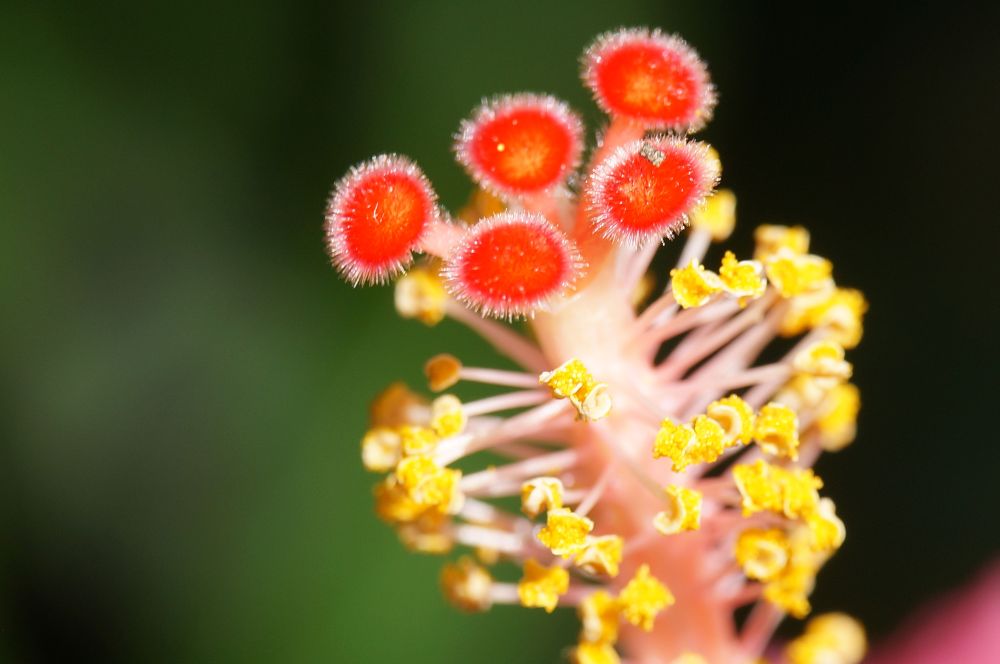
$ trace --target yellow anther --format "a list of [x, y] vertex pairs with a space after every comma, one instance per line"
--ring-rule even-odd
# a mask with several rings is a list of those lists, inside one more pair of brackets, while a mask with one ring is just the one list
[[806, 374], [795, 374], [776, 395], [776, 401], [783, 403], [799, 412], [818, 406], [824, 401], [828, 392], [829, 385], [825, 385], [823, 380], [818, 380]]
[[582, 550], [577, 553], [574, 562], [578, 568], [590, 573], [612, 577], [618, 576], [619, 566], [623, 551], [623, 539], [616, 535], [605, 535], [597, 537], [588, 538]]
[[821, 341], [811, 345], [799, 353], [793, 360], [793, 366], [796, 371], [821, 379], [827, 379], [826, 385], [832, 385], [850, 378], [852, 374], [852, 365], [845, 360], [845, 352], [841, 345], [832, 341]]
[[439, 392], [449, 388], [458, 382], [463, 363], [451, 354], [438, 354], [428, 360], [424, 366], [424, 371], [430, 389], [435, 392]]
[[789, 536], [789, 560], [783, 571], [765, 585], [763, 594], [765, 599], [797, 618], [804, 618], [811, 609], [808, 599], [815, 585], [815, 576], [828, 555], [815, 552], [811, 545], [811, 535], [808, 528], [801, 527], [794, 530]]
[[607, 643], [602, 643], [580, 642], [571, 652], [569, 658], [570, 664], [620, 664], [621, 660], [613, 646]]
[[671, 661], [670, 664], [708, 664], [707, 659], [696, 653], [686, 652]]
[[372, 426], [398, 427], [415, 421], [422, 417], [426, 417], [426, 400], [412, 391], [403, 382], [395, 382], [376, 396], [369, 406], [369, 418]]
[[846, 529], [842, 520], [836, 514], [835, 505], [831, 498], [825, 497], [819, 500], [816, 510], [805, 515], [805, 520], [812, 537], [811, 544], [814, 549], [821, 552], [831, 552], [837, 549], [843, 544], [846, 534]]
[[392, 428], [379, 426], [371, 429], [365, 434], [361, 444], [361, 454], [364, 467], [371, 472], [387, 472], [395, 468], [401, 457], [401, 439], [398, 433]]
[[453, 605], [462, 610], [470, 612], [478, 612], [487, 610], [492, 606], [491, 593], [493, 581], [491, 576], [487, 570], [468, 557], [462, 557], [457, 562], [446, 564], [442, 570], [440, 580], [444, 595]]
[[668, 535], [684, 531], [697, 530], [700, 526], [702, 494], [696, 490], [671, 485], [666, 487], [665, 492], [667, 499], [667, 508], [655, 515], [653, 522], [654, 526], [661, 534]]
[[729, 294], [740, 299], [741, 306], [745, 306], [748, 300], [758, 298], [766, 291], [766, 281], [763, 277], [764, 267], [759, 261], [751, 260], [738, 261], [732, 251], [727, 251], [724, 255], [719, 273], [723, 289]]
[[397, 433], [400, 437], [403, 456], [426, 455], [433, 451], [436, 446], [438, 441], [437, 437], [431, 428], [407, 425], [404, 425], [397, 428]]
[[752, 464], [737, 464], [732, 471], [735, 483], [742, 496], [743, 514], [747, 516], [760, 511], [769, 511], [784, 515], [791, 519], [800, 518], [816, 510], [819, 500], [818, 489], [822, 487], [822, 480], [814, 474], [811, 469], [785, 469], [759, 460]]
[[431, 428], [438, 437], [444, 438], [460, 434], [465, 428], [467, 419], [460, 400], [452, 395], [443, 395], [433, 400], [431, 408]]
[[428, 455], [417, 455], [403, 458], [396, 468], [395, 475], [400, 484], [414, 502], [425, 507], [432, 507], [446, 513], [457, 513], [464, 499], [458, 487], [462, 471], [441, 467]]
[[843, 613], [829, 613], [815, 617], [808, 622], [803, 635], [790, 642], [786, 649], [786, 654], [789, 664], [858, 664], [864, 658], [867, 648], [867, 640], [864, 628], [857, 620]]
[[809, 232], [802, 226], [791, 227], [779, 225], [761, 225], [755, 229], [754, 235], [756, 246], [754, 258], [760, 261], [766, 261], [782, 250], [800, 255], [808, 252], [810, 240]]
[[751, 406], [737, 395], [731, 395], [711, 403], [706, 410], [707, 416], [720, 424], [725, 431], [725, 439], [727, 447], [739, 444], [748, 444], [752, 439], [756, 417]]
[[722, 282], [718, 275], [706, 269], [693, 258], [688, 266], [670, 271], [672, 293], [676, 302], [683, 308], [699, 307], [707, 303], [712, 296], [722, 290]]
[[735, 558], [745, 574], [749, 578], [761, 581], [769, 581], [777, 577], [787, 566], [790, 556], [790, 544], [787, 536], [782, 529], [749, 529], [742, 532], [737, 540], [735, 547]]
[[794, 411], [782, 404], [773, 402], [762, 407], [757, 416], [754, 431], [754, 438], [761, 449], [772, 456], [784, 457], [794, 460], [798, 459], [798, 420]]
[[430, 554], [446, 554], [454, 547], [454, 539], [451, 528], [450, 516], [429, 508], [413, 521], [399, 524], [397, 530], [400, 539], [405, 546], [412, 551]]
[[611, 644], [617, 641], [620, 615], [620, 603], [606, 591], [598, 590], [591, 594], [581, 602], [578, 611], [582, 626], [581, 633], [581, 641], [593, 643], [602, 643]]
[[612, 405], [610, 394], [606, 385], [595, 380], [589, 371], [579, 359], [572, 358], [554, 370], [540, 373], [539, 382], [549, 387], [555, 398], [568, 398], [583, 418], [589, 420], [601, 419], [609, 413]]
[[666, 457], [672, 459], [674, 472], [680, 472], [692, 462], [688, 458], [688, 450], [696, 445], [696, 438], [694, 430], [690, 425], [678, 425], [669, 419], [664, 419], [654, 441], [653, 452], [654, 458]]
[[816, 422], [817, 427], [820, 433], [820, 443], [824, 450], [831, 451], [837, 451], [848, 445], [854, 440], [856, 433], [856, 422], [860, 406], [860, 391], [855, 385], [848, 383], [843, 383], [832, 388], [825, 398], [821, 412]]
[[378, 517], [387, 522], [393, 524], [408, 523], [418, 518], [428, 508], [413, 501], [406, 489], [402, 487], [394, 475], [390, 475], [374, 487], [375, 505], [375, 510]]
[[810, 254], [800, 255], [783, 249], [770, 258], [765, 264], [766, 273], [769, 280], [783, 297], [789, 298], [827, 290], [833, 287], [832, 274], [832, 264], [824, 258]]
[[551, 550], [553, 554], [565, 557], [573, 555], [583, 550], [586, 544], [587, 536], [594, 527], [594, 523], [590, 519], [576, 514], [568, 508], [555, 508], [547, 511], [547, 524], [538, 532], [537, 537], [540, 542]]
[[692, 212], [690, 216], [692, 228], [699, 230], [703, 230], [709, 233], [715, 242], [720, 242], [726, 240], [734, 230], [736, 219], [736, 196], [730, 189], [719, 189], [714, 194], [707, 198], [703, 204]]
[[440, 277], [434, 270], [424, 267], [415, 267], [399, 278], [395, 286], [394, 300], [397, 312], [404, 318], [415, 318], [427, 325], [434, 326], [444, 318], [447, 299], [447, 293]]
[[531, 518], [535, 518], [542, 513], [552, 509], [562, 508], [563, 504], [564, 487], [560, 479], [553, 477], [538, 477], [523, 483], [521, 491], [521, 506], [522, 512]]
[[569, 573], [557, 565], [547, 568], [532, 559], [528, 559], [525, 564], [523, 576], [518, 584], [517, 591], [522, 606], [543, 608], [550, 613], [554, 610], [558, 603], [558, 598], [569, 590]]
[[467, 203], [458, 213], [458, 218], [469, 224], [473, 224], [484, 218], [503, 212], [507, 209], [505, 203], [498, 197], [482, 189], [477, 189], [471, 194]]
[[837, 288], [825, 302], [810, 313], [811, 327], [824, 327], [829, 331], [831, 340], [841, 344], [845, 348], [850, 349], [857, 346], [863, 336], [863, 317], [868, 308], [868, 304], [862, 292], [855, 289]]
[[646, 631], [651, 631], [655, 617], [662, 610], [675, 602], [675, 598], [663, 584], [650, 574], [649, 565], [643, 564], [638, 569], [635, 575], [621, 591], [618, 598], [622, 608], [622, 615], [630, 623], [641, 628]]

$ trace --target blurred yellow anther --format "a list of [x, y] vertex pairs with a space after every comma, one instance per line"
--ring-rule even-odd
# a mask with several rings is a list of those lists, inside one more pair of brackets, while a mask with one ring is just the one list
[[818, 489], [822, 487], [822, 480], [813, 473], [811, 469], [786, 469], [759, 460], [752, 464], [737, 464], [732, 471], [735, 483], [742, 497], [743, 514], [748, 516], [760, 511], [770, 511], [778, 514], [782, 514], [791, 519], [801, 518], [816, 510], [819, 500]]
[[424, 371], [430, 389], [435, 392], [439, 392], [449, 388], [458, 382], [462, 364], [457, 358], [449, 354], [439, 354], [429, 359], [424, 366]]
[[797, 618], [804, 618], [811, 609], [808, 597], [814, 588], [816, 573], [827, 557], [825, 554], [815, 552], [811, 544], [811, 537], [808, 528], [796, 528], [789, 536], [789, 559], [787, 565], [777, 576], [766, 583], [763, 595], [765, 599]]
[[564, 487], [560, 479], [553, 477], [538, 477], [523, 483], [521, 490], [521, 508], [523, 513], [532, 518], [536, 517], [542, 513], [552, 509], [562, 508], [563, 504]]
[[832, 264], [824, 258], [809, 254], [795, 254], [787, 250], [781, 250], [765, 262], [765, 268], [768, 279], [783, 297], [788, 298], [822, 291], [833, 287]]
[[754, 258], [759, 261], [767, 261], [779, 252], [783, 250], [800, 255], [808, 252], [810, 240], [809, 232], [802, 226], [791, 227], [779, 225], [761, 225], [755, 229], [754, 237], [756, 244]]
[[734, 230], [736, 219], [736, 197], [730, 189], [720, 189], [706, 199], [703, 205], [694, 210], [690, 216], [691, 226], [697, 230], [704, 230], [710, 234], [713, 241], [718, 242], [726, 240]]
[[651, 575], [648, 565], [644, 564], [639, 567], [634, 576], [621, 591], [618, 598], [622, 608], [622, 615], [630, 623], [641, 628], [646, 631], [651, 631], [655, 617], [662, 610], [675, 602], [675, 598], [663, 584]]
[[579, 359], [573, 358], [552, 371], [542, 372], [539, 377], [539, 382], [549, 387], [555, 398], [568, 398], [583, 419], [596, 420], [605, 417], [610, 411], [612, 403], [606, 384], [596, 382], [589, 371]]
[[670, 271], [672, 293], [676, 302], [684, 309], [701, 306], [707, 303], [712, 296], [722, 290], [722, 282], [718, 275], [706, 269], [693, 258], [689, 265], [678, 269], [674, 269]]
[[378, 394], [369, 406], [369, 418], [372, 426], [396, 427], [410, 423], [418, 419], [421, 414], [425, 412], [426, 400], [412, 391], [403, 382], [395, 382]]
[[517, 591], [522, 606], [543, 608], [550, 613], [554, 610], [558, 603], [558, 598], [569, 590], [569, 573], [557, 565], [547, 568], [532, 559], [528, 559], [525, 564], [523, 576], [518, 584]]
[[784, 457], [794, 460], [798, 459], [798, 421], [795, 411], [782, 404], [773, 402], [762, 407], [757, 416], [754, 431], [754, 438], [761, 449], [772, 456]]
[[808, 622], [803, 635], [791, 641], [785, 650], [789, 664], [858, 664], [864, 658], [867, 648], [867, 641], [864, 628], [857, 620], [843, 613], [829, 613], [815, 617]]
[[396, 283], [394, 299], [397, 312], [404, 318], [415, 318], [428, 325], [435, 325], [444, 318], [447, 295], [442, 280], [434, 270], [424, 267], [415, 267], [399, 278]]
[[426, 509], [416, 519], [398, 525], [398, 535], [403, 544], [410, 550], [422, 553], [433, 554], [446, 554], [454, 547], [454, 539], [451, 529], [451, 518], [447, 515], [433, 509]]
[[416, 455], [402, 459], [396, 468], [395, 475], [400, 484], [414, 502], [420, 505], [435, 508], [442, 512], [455, 513], [460, 509], [463, 499], [458, 487], [461, 471], [441, 467], [428, 455]]
[[576, 514], [568, 508], [555, 508], [547, 511], [547, 523], [537, 534], [538, 540], [556, 555], [568, 557], [582, 551], [586, 544], [587, 536], [594, 527], [594, 523], [590, 519]]
[[860, 341], [863, 333], [862, 318], [868, 308], [868, 304], [861, 291], [855, 289], [837, 288], [829, 298], [809, 312], [809, 321], [811, 328], [823, 327], [830, 333], [830, 339], [849, 349], [856, 347]]
[[623, 541], [621, 537], [616, 535], [606, 535], [598, 537], [588, 537], [585, 546], [576, 555], [574, 562], [578, 568], [590, 573], [612, 577], [618, 576], [619, 566], [623, 551]]
[[821, 408], [820, 414], [816, 421], [816, 425], [820, 433], [820, 443], [824, 450], [831, 451], [838, 451], [852, 442], [856, 434], [856, 422], [860, 406], [860, 391], [855, 385], [847, 383], [834, 386], [828, 393]]
[[503, 201], [493, 194], [482, 189], [475, 189], [471, 195], [466, 205], [459, 212], [457, 216], [461, 220], [469, 224], [474, 224], [481, 219], [503, 212], [507, 209]]
[[745, 306], [748, 300], [758, 298], [766, 291], [766, 281], [763, 277], [764, 266], [756, 260], [738, 261], [732, 251], [727, 251], [724, 255], [719, 273], [723, 289], [729, 294], [740, 299], [741, 306]]
[[617, 641], [620, 615], [620, 602], [606, 591], [597, 590], [581, 602], [578, 611], [582, 626], [581, 635], [581, 641], [593, 643], [602, 643], [611, 644]]
[[378, 517], [387, 522], [393, 524], [408, 523], [418, 518], [427, 508], [413, 501], [408, 492], [399, 482], [394, 475], [389, 475], [383, 481], [376, 485], [374, 490], [375, 502], [375, 510]]
[[806, 514], [805, 519], [812, 537], [811, 544], [814, 549], [821, 552], [831, 552], [839, 548], [844, 541], [846, 534], [846, 529], [843, 522], [836, 514], [835, 505], [832, 499], [825, 497], [819, 500], [816, 510]]
[[396, 428], [401, 441], [402, 451], [405, 456], [424, 455], [428, 454], [433, 451], [437, 444], [437, 437], [432, 429], [425, 427], [406, 425]]
[[431, 414], [431, 428], [438, 437], [444, 438], [460, 434], [465, 428], [467, 419], [460, 400], [452, 395], [443, 395], [432, 401]]
[[788, 563], [790, 555], [790, 544], [784, 531], [780, 529], [749, 529], [742, 532], [737, 540], [735, 547], [735, 558], [747, 577], [753, 579], [766, 582], [775, 578], [784, 570]]
[[699, 654], [695, 653], [686, 652], [671, 661], [670, 664], [708, 664], [707, 660]]
[[696, 490], [671, 485], [666, 487], [665, 492], [667, 499], [667, 508], [655, 515], [653, 522], [654, 526], [661, 534], [668, 535], [684, 531], [697, 530], [700, 526], [702, 494]]
[[458, 608], [465, 611], [476, 612], [488, 610], [492, 604], [491, 598], [492, 578], [487, 570], [468, 557], [463, 557], [456, 562], [446, 564], [442, 570], [440, 581], [445, 597]]
[[612, 645], [607, 643], [602, 643], [580, 642], [571, 652], [569, 658], [570, 664], [620, 664], [620, 658]]
[[401, 457], [401, 438], [395, 430], [389, 427], [379, 426], [369, 430], [362, 439], [361, 450], [363, 464], [366, 469], [372, 472], [387, 472], [395, 468]]
[[829, 385], [849, 379], [852, 373], [852, 365], [844, 359], [845, 355], [843, 347], [834, 341], [821, 341], [811, 345], [799, 353], [793, 360], [793, 366], [796, 371], [821, 379], [829, 379]]
[[656, 286], [656, 280], [651, 272], [645, 272], [642, 276], [632, 293], [630, 297], [630, 301], [634, 308], [638, 308], [646, 301], [653, 292]]
[[721, 425], [725, 432], [726, 446], [732, 446], [738, 444], [747, 444], [752, 440], [756, 416], [751, 406], [737, 395], [731, 395], [711, 403], [706, 410], [707, 416]]

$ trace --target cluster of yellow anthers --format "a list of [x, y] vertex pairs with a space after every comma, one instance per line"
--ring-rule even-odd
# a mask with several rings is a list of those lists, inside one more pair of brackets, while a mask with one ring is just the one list
[[[571, 659], [578, 664], [616, 664], [622, 651], [632, 663], [759, 663], [782, 616], [806, 617], [817, 571], [844, 540], [845, 528], [811, 467], [821, 452], [840, 450], [853, 440], [860, 399], [845, 352], [859, 343], [866, 304], [860, 292], [836, 286], [830, 261], [809, 253], [809, 235], [803, 227], [759, 226], [752, 260], [723, 251], [717, 272], [704, 267], [707, 254], [734, 231], [736, 200], [731, 190], [713, 190], [722, 167], [713, 149], [684, 137], [708, 121], [715, 97], [703, 64], [682, 41], [655, 31], [627, 30], [602, 36], [585, 54], [584, 78], [612, 121], [576, 179], [583, 149], [579, 119], [559, 100], [535, 95], [513, 95], [489, 101], [461, 126], [456, 145], [459, 160], [481, 187], [457, 219], [442, 211], [420, 169], [401, 156], [380, 157], [349, 172], [332, 196], [327, 219], [328, 246], [335, 265], [353, 282], [381, 281], [397, 275], [394, 300], [399, 314], [433, 326], [446, 318], [468, 325], [518, 366], [504, 369], [467, 366], [447, 353], [424, 364], [429, 388], [437, 394], [469, 381], [497, 387], [498, 394], [464, 403], [451, 393], [428, 399], [394, 383], [374, 401], [361, 455], [366, 469], [386, 474], [375, 490], [377, 512], [412, 550], [443, 554], [461, 546], [467, 551], [445, 567], [440, 580], [446, 597], [463, 610], [481, 611], [501, 602], [539, 608], [575, 607], [583, 626]], [[830, 614], [813, 619], [782, 656], [793, 664], [854, 664], [864, 653], [864, 631], [846, 615]], [[650, 264], [663, 239], [671, 238], [691, 227], [665, 288]], [[523, 330], [489, 318], [526, 318]], [[403, 273], [416, 250], [428, 257]]]

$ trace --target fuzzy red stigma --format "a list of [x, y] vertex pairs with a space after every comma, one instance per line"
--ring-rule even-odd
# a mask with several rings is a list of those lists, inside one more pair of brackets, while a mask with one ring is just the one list
[[650, 240], [666, 237], [671, 240], [687, 223], [687, 216], [713, 188], [718, 178], [718, 163], [710, 157], [707, 146], [678, 138], [659, 136], [633, 142], [622, 146], [596, 168], [587, 185], [586, 194], [595, 229], [606, 238], [633, 247]]
[[562, 183], [578, 164], [582, 149], [582, 122], [563, 102], [552, 97], [527, 94], [519, 94], [497, 98], [483, 104], [471, 118], [463, 122], [456, 139], [455, 151], [459, 161], [480, 185], [498, 194], [515, 196], [541, 192]]
[[403, 270], [409, 263], [429, 224], [438, 218], [436, 195], [421, 170], [407, 158], [396, 155], [382, 155], [356, 166], [337, 183], [327, 208], [325, 229], [328, 249], [334, 264], [348, 280], [356, 284], [382, 282]]
[[575, 280], [581, 268], [581, 261], [574, 245], [562, 232], [541, 215], [529, 213], [502, 213], [482, 220], [470, 228], [467, 235], [453, 251], [443, 271], [450, 291], [458, 299], [488, 315], [507, 318], [530, 314], [564, 292]]
[[629, 118], [649, 127], [686, 132], [698, 130], [710, 119], [716, 98], [706, 67], [694, 50], [678, 37], [664, 34], [658, 30], [630, 29], [603, 34], [583, 55], [583, 79], [593, 92], [598, 103], [608, 114]]

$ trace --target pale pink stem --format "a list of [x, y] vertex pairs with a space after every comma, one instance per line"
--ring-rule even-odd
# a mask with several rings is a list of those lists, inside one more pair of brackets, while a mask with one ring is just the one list
[[473, 417], [523, 407], [537, 405], [550, 399], [551, 395], [545, 390], [530, 390], [511, 392], [485, 398], [462, 405], [463, 412], [469, 417]]
[[[751, 407], [757, 409], [773, 396], [775, 392], [783, 386], [787, 379], [777, 378], [761, 383], [749, 391], [744, 398]], [[823, 337], [827, 332], [822, 329], [815, 329], [805, 336], [789, 351], [783, 357], [779, 362], [790, 363], [797, 354]]]
[[451, 222], [438, 220], [431, 223], [425, 232], [419, 248], [422, 252], [434, 255], [440, 258], [446, 258], [452, 249], [462, 237], [466, 231], [465, 227]]
[[454, 527], [454, 539], [461, 544], [471, 547], [482, 547], [496, 550], [509, 555], [520, 556], [524, 550], [524, 538], [520, 535], [490, 528], [467, 524], [461, 524]]
[[579, 457], [577, 450], [564, 450], [509, 464], [495, 468], [491, 468], [465, 476], [460, 483], [462, 491], [474, 492], [480, 488], [489, 484], [522, 479], [542, 475], [552, 475], [557, 474], [578, 463]]
[[764, 649], [784, 615], [782, 611], [769, 602], [761, 601], [753, 608], [745, 624], [740, 637], [741, 649], [751, 657], [759, 655]]
[[640, 333], [632, 343], [640, 351], [655, 350], [666, 340], [694, 328], [718, 319], [724, 318], [739, 310], [739, 306], [735, 298], [731, 298], [724, 296], [718, 296], [716, 300], [701, 307], [688, 309], [672, 317], [664, 324]]
[[524, 337], [511, 329], [495, 322], [488, 320], [469, 310], [459, 303], [450, 300], [445, 307], [447, 315], [471, 328], [479, 334], [499, 351], [529, 371], [536, 373], [548, 369], [544, 356], [538, 348]]
[[530, 388], [536, 387], [540, 384], [537, 375], [520, 372], [476, 367], [463, 367], [459, 372], [459, 378], [464, 381], [503, 386]]
[[519, 605], [520, 601], [517, 584], [510, 583], [492, 582], [490, 589], [490, 598], [493, 604], [500, 604]]
[[558, 417], [567, 413], [568, 403], [562, 400], [549, 402], [509, 418], [489, 432], [477, 437], [465, 435], [458, 436], [442, 441], [435, 453], [436, 461], [442, 465], [447, 465], [469, 454], [525, 437], [529, 435], [542, 436], [551, 428], [555, 427]]
[[624, 258], [622, 262], [622, 271], [620, 281], [621, 293], [631, 295], [644, 275], [657, 251], [662, 245], [657, 241], [651, 241], [636, 251], [624, 247], [618, 248]]
[[637, 333], [644, 331], [648, 328], [657, 324], [663, 324], [676, 312], [678, 308], [672, 292], [668, 290], [645, 309], [635, 321], [633, 328]]
[[581, 516], [586, 516], [596, 504], [603, 494], [617, 465], [611, 462], [604, 470], [592, 488], [587, 493], [575, 510], [575, 512]]
[[677, 268], [679, 269], [688, 265], [692, 259], [702, 262], [706, 252], [711, 243], [712, 239], [711, 235], [707, 230], [696, 228], [690, 231], [681, 254], [677, 262]]
[[467, 495], [459, 513], [462, 518], [474, 524], [492, 524], [501, 525], [516, 531], [524, 533], [531, 533], [532, 523], [519, 515], [512, 514], [489, 503], [477, 500]]
[[761, 382], [777, 379], [787, 380], [792, 375], [792, 368], [785, 364], [779, 363], [773, 363], [752, 368], [732, 375], [718, 374], [673, 382], [662, 383], [660, 387], [666, 392], [674, 393], [681, 392], [688, 392], [712, 389], [721, 392], [740, 387], [751, 386]]

